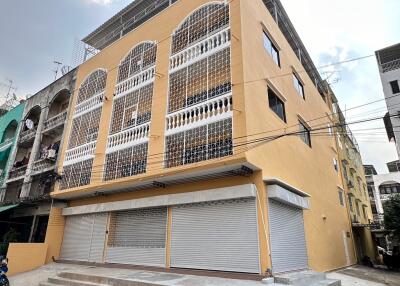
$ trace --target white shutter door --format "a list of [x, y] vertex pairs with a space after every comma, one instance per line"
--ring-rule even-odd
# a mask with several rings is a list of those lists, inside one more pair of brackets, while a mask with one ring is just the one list
[[173, 207], [172, 212], [171, 260], [171, 267], [243, 272], [256, 273], [260, 273], [259, 259], [258, 236], [256, 207], [255, 198], [249, 199], [222, 201], [178, 206]]
[[309, 268], [308, 267], [308, 261], [307, 252], [304, 229], [303, 210], [272, 200], [269, 200], [269, 212], [270, 234], [272, 266], [273, 273], [279, 273]]
[[61, 252], [61, 258], [66, 260], [85, 261], [89, 261], [89, 256], [91, 236], [92, 229], [93, 219], [92, 215], [81, 215], [77, 216], [68, 216], [66, 219], [66, 223], [64, 233], [64, 237]]
[[167, 207], [160, 208], [140, 209], [135, 210], [123, 211], [112, 213], [111, 218], [110, 230], [106, 262], [114, 263], [140, 265], [157, 266], [165, 267], [165, 251], [167, 219]]
[[107, 225], [108, 213], [101, 213], [99, 214], [94, 214], [93, 217], [92, 235], [91, 240], [89, 259], [90, 262], [103, 263], [104, 244], [105, 246], [106, 231]]

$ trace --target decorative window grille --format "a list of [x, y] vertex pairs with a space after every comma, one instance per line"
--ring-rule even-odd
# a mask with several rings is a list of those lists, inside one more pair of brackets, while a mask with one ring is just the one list
[[139, 174], [146, 172], [147, 162], [148, 142], [143, 144], [137, 145], [132, 147], [117, 151], [106, 155], [106, 160], [104, 176], [104, 181], [108, 181], [112, 180], [131, 176]]
[[232, 119], [227, 119], [182, 132], [174, 134], [166, 137], [166, 144], [165, 167], [169, 168], [198, 162], [228, 156], [233, 154], [232, 131]]
[[90, 183], [92, 168], [93, 158], [88, 160], [84, 161], [73, 164], [72, 165], [64, 166], [62, 179], [61, 181], [60, 188], [61, 190], [65, 189], [78, 187], [86, 185]]
[[151, 113], [153, 90], [153, 83], [141, 88], [130, 93], [125, 96], [118, 98], [114, 101], [113, 112], [110, 134], [114, 134], [133, 127], [149, 122], [151, 119]]
[[227, 93], [231, 91], [231, 79], [230, 56], [230, 48], [227, 48], [214, 54], [205, 59], [201, 60], [170, 75], [169, 100], [168, 111], [171, 113], [191, 106]]
[[221, 3], [222, 4], [214, 3], [202, 7], [197, 10], [188, 17], [175, 32], [172, 38], [172, 54], [175, 54], [183, 50], [194, 43], [210, 36], [219, 30], [223, 29], [229, 25], [229, 5]]
[[156, 44], [150, 42], [146, 42], [140, 44], [133, 48], [126, 58], [123, 60], [119, 66], [118, 79], [118, 83], [119, 83], [146, 69], [155, 64], [156, 60], [156, 56], [157, 48]]
[[79, 89], [77, 104], [79, 104], [86, 100], [87, 100], [95, 95], [100, 93], [104, 91], [105, 89], [107, 77], [107, 73], [103, 70], [97, 70], [91, 74], [84, 82]]
[[102, 109], [101, 107], [94, 110], [74, 119], [72, 125], [70, 139], [68, 149], [71, 149], [85, 144], [93, 141], [97, 140], [98, 132], [99, 128], [100, 118]]
[[[89, 75], [79, 88], [77, 104], [75, 107], [75, 115], [72, 123], [70, 136], [68, 144], [66, 159], [65, 159], [60, 188], [65, 189], [83, 186], [90, 184], [95, 145], [97, 140], [102, 109], [103, 95], [106, 86], [107, 74], [104, 70], [98, 69]], [[90, 142], [95, 142], [90, 144]]]

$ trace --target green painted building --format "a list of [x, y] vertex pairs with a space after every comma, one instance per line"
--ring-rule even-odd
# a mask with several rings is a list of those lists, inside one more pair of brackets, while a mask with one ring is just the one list
[[4, 114], [0, 118], [0, 189], [0, 203], [2, 200], [4, 195], [5, 189], [4, 182], [9, 169], [12, 165], [10, 158], [15, 146], [19, 132], [20, 123], [21, 121], [24, 109], [25, 103], [21, 102], [19, 105]]

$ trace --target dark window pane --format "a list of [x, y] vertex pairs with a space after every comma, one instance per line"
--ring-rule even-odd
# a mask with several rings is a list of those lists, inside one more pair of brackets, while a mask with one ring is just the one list
[[269, 106], [282, 120], [286, 122], [285, 108], [284, 103], [269, 87], [268, 89], [268, 94]]
[[390, 83], [392, 90], [392, 92], [393, 94], [400, 93], [400, 88], [399, 83], [396, 79], [396, 81], [391, 81]]

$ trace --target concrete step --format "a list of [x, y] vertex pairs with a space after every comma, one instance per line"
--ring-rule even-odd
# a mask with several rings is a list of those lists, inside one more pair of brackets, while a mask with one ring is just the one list
[[[160, 284], [147, 283], [145, 282], [130, 279], [128, 280], [117, 278], [106, 277], [104, 276], [86, 274], [82, 273], [67, 272], [63, 272], [58, 274], [58, 278], [59, 277], [69, 280], [80, 281], [86, 282], [95, 283], [94, 285], [98, 285], [119, 286], [160, 286]], [[67, 285], [70, 286], [76, 286], [74, 285]]]
[[312, 284], [311, 286], [341, 286], [341, 280], [331, 279], [324, 279], [326, 280], [322, 280]]
[[49, 277], [48, 280], [49, 283], [58, 285], [71, 286], [108, 286], [110, 285], [96, 283], [89, 281], [85, 281], [70, 279], [59, 277]]
[[326, 275], [325, 273], [321, 273], [309, 270], [305, 270], [307, 271], [300, 271], [287, 273], [279, 275], [274, 276], [274, 282], [280, 284], [288, 285], [303, 286], [309, 286], [321, 281], [326, 280]]

